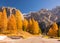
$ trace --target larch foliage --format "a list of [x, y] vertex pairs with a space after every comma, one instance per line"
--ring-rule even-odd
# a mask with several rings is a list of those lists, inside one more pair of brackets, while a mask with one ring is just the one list
[[4, 8], [0, 19], [1, 21], [0, 20], [1, 26], [0, 24], [2, 31], [3, 32], [7, 30], [7, 25], [8, 21], [7, 20], [6, 9]]
[[2, 12], [0, 12], [0, 20], [1, 18]]
[[60, 37], [60, 27], [59, 25], [58, 33], [58, 37]]
[[54, 22], [52, 26], [53, 29], [58, 30], [58, 26], [56, 22]]
[[26, 31], [27, 31], [28, 27], [28, 21], [29, 20], [25, 19], [23, 21], [23, 30]]
[[22, 18], [21, 14], [23, 14], [18, 10], [17, 10], [15, 15], [16, 19], [16, 22], [18, 31], [21, 31], [22, 29]]
[[36, 26], [35, 21], [32, 17], [32, 20], [31, 31], [32, 34], [35, 34], [35, 30], [34, 32], [35, 29], [35, 24]]
[[40, 30], [39, 27], [38, 22], [33, 19], [32, 20], [32, 26], [31, 30], [32, 28], [32, 33], [35, 34], [39, 34]]
[[1, 18], [2, 12], [0, 12], [0, 34], [2, 32], [1, 23]]
[[41, 28], [39, 26], [38, 22], [36, 20], [35, 24], [36, 22], [36, 26], [37, 30], [36, 28], [36, 33], [40, 33], [41, 35]]
[[28, 27], [27, 31], [31, 33], [32, 31], [31, 32], [32, 28], [31, 30], [32, 26], [32, 20], [30, 18], [28, 22]]
[[16, 22], [15, 16], [13, 14], [9, 17], [8, 23], [8, 27], [7, 30], [10, 31], [8, 32], [13, 34], [17, 33], [17, 29]]
[[32, 20], [30, 18], [29, 23], [31, 26], [32, 24]]
[[57, 30], [58, 32], [58, 26], [55, 21], [49, 30], [47, 34], [47, 35], [51, 36], [55, 36], [55, 38], [58, 34]]

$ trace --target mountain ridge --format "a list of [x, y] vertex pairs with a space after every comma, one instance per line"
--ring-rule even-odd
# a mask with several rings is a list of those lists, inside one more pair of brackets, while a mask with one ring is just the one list
[[23, 16], [28, 19], [30, 18], [33, 18], [39, 22], [39, 23], [44, 21], [45, 23], [50, 25], [54, 22], [60, 22], [60, 6], [56, 6], [58, 7], [51, 9], [53, 10], [43, 9], [42, 9], [36, 12], [31, 12]]

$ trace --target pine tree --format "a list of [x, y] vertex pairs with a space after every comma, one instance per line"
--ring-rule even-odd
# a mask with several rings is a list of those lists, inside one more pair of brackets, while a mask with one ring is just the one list
[[28, 20], [24, 19], [23, 22], [23, 30], [26, 31], [27, 31], [28, 27]]
[[6, 10], [4, 8], [1, 16], [1, 22], [0, 20], [2, 32], [4, 33], [5, 30], [6, 32], [7, 26], [7, 19]]
[[17, 33], [17, 31], [16, 20], [13, 14], [9, 17], [8, 24], [8, 26], [7, 31], [8, 29], [9, 33], [13, 33], [13, 34]]
[[47, 34], [47, 35], [52, 36], [57, 36], [58, 32], [57, 33], [58, 29], [58, 24], [57, 26], [56, 22], [54, 22], [49, 31]]
[[15, 15], [16, 19], [16, 22], [18, 31], [21, 31], [22, 29], [22, 19], [21, 12], [18, 10], [17, 10]]

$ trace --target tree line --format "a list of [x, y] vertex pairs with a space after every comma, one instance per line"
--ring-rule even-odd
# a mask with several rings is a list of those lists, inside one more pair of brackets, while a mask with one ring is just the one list
[[[25, 17], [23, 21], [22, 18], [21, 14], [23, 14], [18, 10], [16, 10], [16, 14], [11, 14], [7, 19], [7, 16], [6, 9], [3, 9], [3, 12], [0, 12], [0, 34], [16, 34], [22, 32], [20, 31], [24, 31], [29, 32], [29, 33], [35, 35], [33, 34], [38, 34], [36, 35], [41, 34], [42, 34], [42, 32], [41, 25], [40, 27], [38, 23], [35, 19], [34, 21], [34, 18], [32, 18], [28, 20], [27, 20]], [[47, 33], [48, 36], [54, 36], [52, 37], [56, 36], [54, 37], [59, 36], [60, 36], [60, 25], [59, 28], [56, 22], [54, 22], [50, 27]]]

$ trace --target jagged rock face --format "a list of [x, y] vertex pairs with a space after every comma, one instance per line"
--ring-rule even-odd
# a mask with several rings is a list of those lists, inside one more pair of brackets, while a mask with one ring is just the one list
[[[0, 7], [0, 12], [2, 12], [4, 8], [6, 9], [7, 16], [8, 18], [11, 14], [15, 14], [17, 12], [15, 11], [19, 9], [9, 7]], [[22, 20], [24, 19], [24, 18], [21, 12]]]
[[26, 15], [23, 16], [28, 19], [30, 18], [33, 18], [39, 22], [39, 23], [44, 22], [48, 25], [52, 24], [54, 22], [59, 22], [60, 20], [60, 7], [58, 7], [51, 10], [43, 9], [39, 10], [41, 11], [36, 12], [32, 12]]
[[56, 24], [59, 24], [60, 23], [60, 10], [59, 11], [60, 8], [55, 8], [51, 10], [44, 9], [40, 9], [42, 10], [35, 12], [31, 12], [23, 16], [28, 19], [33, 18], [39, 22], [39, 25], [41, 29], [43, 32], [44, 34], [46, 32], [47, 33], [54, 21], [55, 22], [59, 22], [59, 23]]
[[60, 6], [55, 7], [57, 8], [52, 9], [52, 13], [58, 17], [57, 22], [60, 22]]

